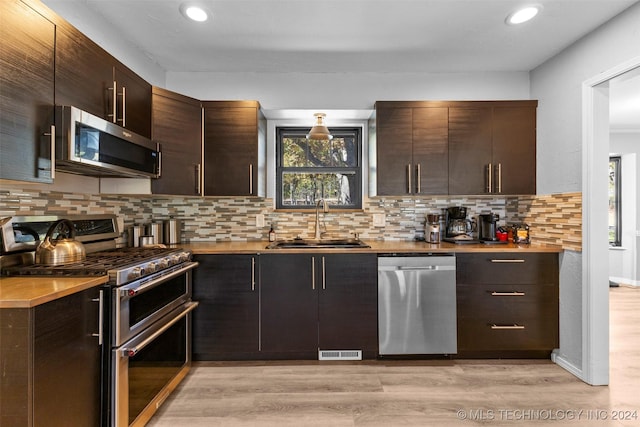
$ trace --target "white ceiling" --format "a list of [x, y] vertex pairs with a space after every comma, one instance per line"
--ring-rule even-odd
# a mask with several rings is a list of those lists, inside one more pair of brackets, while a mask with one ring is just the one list
[[106, 21], [113, 29], [166, 71], [259, 72], [423, 72], [530, 71], [639, 0], [533, 0], [544, 8], [534, 20], [518, 27], [504, 24], [505, 17], [519, 5], [532, 3], [526, 0], [208, 0], [189, 0], [203, 5], [213, 13], [213, 19], [203, 23], [188, 22], [179, 12], [179, 6], [187, 0], [42, 0], [47, 5], [81, 29], [99, 19]]

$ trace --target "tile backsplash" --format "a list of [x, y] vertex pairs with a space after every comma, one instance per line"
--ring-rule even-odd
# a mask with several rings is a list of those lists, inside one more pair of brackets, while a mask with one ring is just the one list
[[[309, 237], [314, 235], [315, 212], [275, 211], [272, 199], [251, 197], [205, 197], [130, 195], [80, 194], [26, 188], [0, 189], [0, 217], [19, 215], [47, 215], [114, 214], [123, 220], [125, 227], [173, 217], [183, 219], [182, 239], [187, 242], [208, 241], [245, 241], [266, 240], [269, 228], [272, 224], [280, 238]], [[445, 196], [423, 197], [377, 197], [363, 200], [363, 209], [354, 211], [333, 210], [320, 217], [328, 235], [341, 236], [350, 233], [358, 233], [362, 239], [377, 240], [412, 240], [423, 231], [426, 213], [441, 213], [443, 208], [451, 206], [466, 206], [470, 217], [489, 212], [497, 213], [501, 219], [500, 223], [525, 221], [530, 224], [532, 240], [562, 245], [580, 251], [581, 241], [581, 198], [580, 192], [547, 196], [494, 197], [482, 196], [452, 197]], [[373, 214], [384, 214], [385, 226], [373, 226]], [[264, 227], [256, 227], [256, 215], [264, 215]]]

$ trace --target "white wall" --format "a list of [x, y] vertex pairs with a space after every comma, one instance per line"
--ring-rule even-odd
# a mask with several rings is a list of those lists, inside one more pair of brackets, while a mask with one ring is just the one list
[[263, 108], [269, 110], [296, 109], [316, 109], [320, 110], [337, 109], [372, 109], [376, 100], [484, 100], [529, 99], [529, 77], [527, 72], [497, 73], [441, 73], [435, 74], [413, 73], [252, 73], [182, 73], [168, 72], [166, 79], [168, 89], [199, 99], [208, 100], [240, 100], [245, 99], [258, 100]]
[[[640, 55], [640, 4], [636, 4], [620, 15], [532, 71], [530, 76], [531, 84], [531, 98], [539, 100], [537, 146], [537, 182], [539, 194], [582, 191], [583, 161], [582, 148], [582, 84], [587, 80]], [[594, 302], [588, 300], [588, 295], [583, 295], [582, 253], [566, 253], [562, 260], [560, 291], [560, 348], [557, 354], [565, 367], [584, 379], [586, 367], [593, 361], [583, 360], [583, 345], [593, 337], [582, 337], [586, 316], [585, 307], [596, 304], [598, 309], [608, 313], [608, 300]], [[608, 361], [597, 361], [608, 367]], [[605, 240], [597, 244], [607, 245]]]

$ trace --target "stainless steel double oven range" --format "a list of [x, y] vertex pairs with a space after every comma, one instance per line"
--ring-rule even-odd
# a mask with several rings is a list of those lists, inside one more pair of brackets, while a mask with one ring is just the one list
[[144, 425], [188, 371], [191, 364], [191, 313], [199, 303], [192, 301], [192, 271], [198, 264], [192, 261], [190, 252], [177, 248], [150, 247], [116, 248], [116, 240], [119, 236], [117, 218], [112, 215], [89, 215], [69, 218], [76, 227], [76, 239], [86, 247], [86, 260], [78, 263], [55, 266], [33, 264], [32, 252], [45, 234], [57, 217], [13, 217], [2, 226], [2, 275], [20, 275], [43, 276], [65, 275], [90, 276], [109, 275], [108, 283], [100, 289], [100, 317], [96, 344], [102, 347], [101, 402], [101, 423], [103, 427]]

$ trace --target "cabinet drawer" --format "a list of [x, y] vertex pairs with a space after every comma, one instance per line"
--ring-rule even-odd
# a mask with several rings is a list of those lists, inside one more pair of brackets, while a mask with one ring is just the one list
[[498, 315], [498, 319], [491, 320], [471, 319], [458, 319], [458, 352], [473, 351], [492, 351], [551, 350], [558, 346], [558, 324], [554, 319], [545, 317], [530, 318], [522, 318], [516, 321], [501, 320]]
[[462, 284], [534, 284], [538, 283], [553, 284], [558, 283], [558, 254], [552, 253], [513, 253], [496, 253], [460, 254], [456, 255], [457, 268], [456, 281]]
[[490, 321], [514, 321], [520, 318], [557, 318], [558, 308], [558, 289], [555, 284], [537, 285], [475, 285], [457, 284], [457, 300], [458, 318], [483, 319]]

